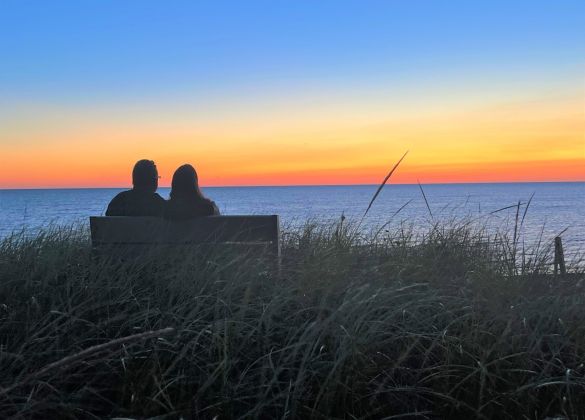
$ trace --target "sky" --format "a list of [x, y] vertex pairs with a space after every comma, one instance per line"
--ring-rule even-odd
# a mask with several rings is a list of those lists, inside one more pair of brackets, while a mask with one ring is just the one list
[[51, 1], [1, 0], [0, 15], [0, 188], [127, 187], [134, 162], [145, 157], [156, 161], [163, 186], [169, 185], [174, 169], [184, 163], [194, 164], [203, 186], [363, 184], [377, 184], [407, 149], [409, 153], [390, 181], [394, 183], [585, 181], [585, 1], [392, 1], [144, 1]]

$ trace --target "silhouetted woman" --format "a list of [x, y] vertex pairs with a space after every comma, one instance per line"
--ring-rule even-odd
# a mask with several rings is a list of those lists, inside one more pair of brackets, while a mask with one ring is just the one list
[[186, 164], [178, 168], [175, 172], [172, 179], [172, 187], [169, 201], [167, 201], [165, 208], [164, 217], [173, 220], [183, 220], [201, 216], [219, 215], [219, 211], [214, 202], [204, 197], [199, 187], [197, 174], [193, 166]]

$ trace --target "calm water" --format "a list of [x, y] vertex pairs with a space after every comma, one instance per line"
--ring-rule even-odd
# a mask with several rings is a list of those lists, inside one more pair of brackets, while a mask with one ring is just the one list
[[[442, 220], [469, 216], [485, 221], [492, 226], [500, 228], [514, 219], [516, 208], [501, 211], [489, 216], [493, 211], [522, 202], [527, 202], [534, 193], [524, 224], [524, 234], [529, 239], [536, 237], [544, 227], [545, 238], [552, 237], [567, 228], [562, 237], [570, 248], [583, 248], [585, 237], [585, 183], [514, 183], [510, 184], [462, 184], [428, 185], [423, 187], [433, 215], [432, 220], [418, 185], [387, 185], [377, 199], [364, 222], [364, 226], [379, 225], [389, 220], [394, 224], [406, 221], [414, 223], [416, 227], [424, 229], [434, 220]], [[223, 214], [280, 214], [282, 224], [298, 224], [310, 218], [317, 221], [326, 221], [339, 218], [343, 212], [348, 218], [358, 218], [362, 215], [375, 191], [377, 186], [322, 186], [294, 187], [239, 187], [205, 188], [205, 194], [215, 200]], [[121, 189], [54, 189], [50, 190], [0, 190], [0, 237], [24, 229], [31, 233], [47, 225], [64, 225], [74, 223], [85, 223], [89, 215], [103, 215], [110, 199]], [[168, 198], [169, 189], [163, 187], [158, 191], [163, 197]], [[406, 203], [406, 207], [395, 216], [392, 215]]]

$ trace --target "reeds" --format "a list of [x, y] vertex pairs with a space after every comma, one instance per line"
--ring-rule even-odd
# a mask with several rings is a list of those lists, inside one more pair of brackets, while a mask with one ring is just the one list
[[[85, 230], [48, 231], [33, 237], [16, 236], [0, 244], [0, 418], [150, 418], [466, 418], [585, 418], [585, 292], [581, 268], [573, 267], [573, 275], [564, 278], [541, 275], [550, 271], [550, 255], [543, 253], [524, 269], [523, 275], [511, 275], [506, 264], [513, 249], [488, 235], [482, 227], [462, 221], [448, 225], [434, 224], [428, 232], [416, 233], [404, 224], [357, 236], [350, 220], [327, 226], [312, 223], [283, 233], [281, 270], [278, 276], [247, 259], [227, 261], [231, 256], [186, 252], [167, 259], [122, 261], [92, 258]], [[518, 251], [544, 248], [542, 244], [527, 245]]]

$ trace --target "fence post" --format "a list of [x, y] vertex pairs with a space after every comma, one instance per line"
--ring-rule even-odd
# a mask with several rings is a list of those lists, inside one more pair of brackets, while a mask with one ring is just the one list
[[559, 237], [555, 237], [555, 246], [554, 269], [554, 274], [556, 275], [560, 272], [561, 276], [566, 274], [566, 269], [563, 249], [561, 236], [557, 236]]

